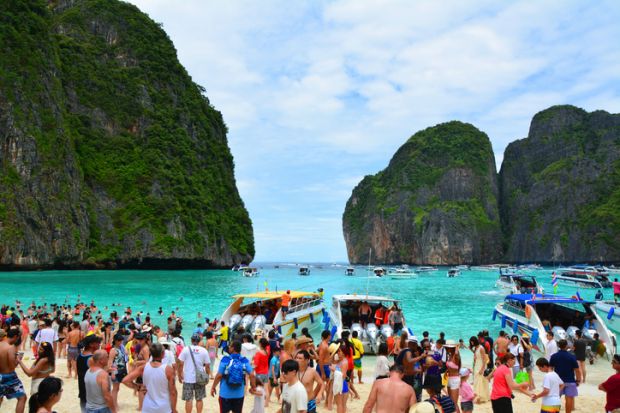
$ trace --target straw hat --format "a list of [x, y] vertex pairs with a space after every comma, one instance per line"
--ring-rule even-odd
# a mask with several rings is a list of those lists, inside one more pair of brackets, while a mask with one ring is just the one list
[[432, 403], [427, 401], [426, 401], [416, 404], [413, 408], [412, 413], [435, 413], [435, 409]]
[[300, 345], [313, 343], [313, 341], [311, 338], [304, 336], [303, 336], [296, 340], [296, 346], [300, 346]]
[[453, 340], [449, 339], [451, 340], [446, 340], [444, 346], [449, 348], [456, 347], [457, 347], [458, 344], [457, 343], [455, 340]]
[[145, 325], [142, 326], [142, 331], [146, 333], [146, 332], [150, 332], [152, 328], [151, 327], [151, 326], [145, 324]]
[[329, 353], [332, 358], [338, 351], [340, 347], [340, 345], [336, 343], [331, 343], [328, 348]]

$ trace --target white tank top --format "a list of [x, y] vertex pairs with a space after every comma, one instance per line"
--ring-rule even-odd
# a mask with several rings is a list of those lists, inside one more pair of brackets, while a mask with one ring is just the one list
[[144, 368], [143, 379], [143, 383], [146, 387], [147, 391], [143, 402], [142, 413], [171, 413], [170, 396], [168, 386], [168, 380], [166, 376], [166, 365], [162, 364], [161, 366], [156, 368], [151, 366], [151, 363], [147, 363]]

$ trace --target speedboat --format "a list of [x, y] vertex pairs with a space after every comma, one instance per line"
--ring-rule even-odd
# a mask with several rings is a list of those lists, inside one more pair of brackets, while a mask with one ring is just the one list
[[454, 268], [459, 270], [462, 271], [466, 271], [470, 269], [470, 266], [466, 265], [458, 265], [455, 267]]
[[500, 270], [502, 267], [498, 265], [481, 265], [477, 266], [471, 266], [470, 269], [476, 271], [494, 272]]
[[277, 329], [284, 338], [290, 338], [294, 332], [300, 335], [302, 328], [306, 327], [309, 331], [319, 334], [323, 327], [322, 322], [326, 309], [320, 293], [297, 291], [290, 291], [291, 299], [288, 311], [285, 315], [281, 309], [281, 299], [285, 291], [266, 291], [244, 294], [239, 294], [232, 297], [233, 301], [220, 317], [230, 328], [232, 332], [237, 331], [239, 327], [243, 326], [245, 331], [253, 334], [258, 329], [265, 333], [273, 328]]
[[520, 265], [519, 264], [518, 269], [522, 270], [526, 270], [530, 271], [535, 270], [542, 270], [543, 268], [541, 265], [537, 264], [523, 264], [525, 265]]
[[613, 265], [609, 266], [604, 266], [603, 268], [608, 274], [616, 276], [620, 276], [620, 267], [617, 267]]
[[547, 342], [545, 326], [553, 331], [556, 339], [565, 338], [571, 341], [574, 337], [574, 332], [578, 329], [582, 330], [584, 337], [592, 339], [594, 334], [598, 332], [600, 340], [606, 344], [608, 355], [613, 356], [616, 352], [616, 337], [606, 325], [604, 321], [597, 313], [594, 308], [595, 303], [591, 301], [586, 301], [576, 297], [569, 298], [552, 295], [532, 294], [512, 294], [505, 297], [504, 302], [497, 304], [493, 313], [493, 320], [500, 320], [502, 328], [511, 327], [514, 334], [528, 333], [535, 349], [543, 353]]
[[450, 278], [458, 277], [461, 274], [459, 269], [455, 268], [450, 268], [447, 273], [447, 277]]
[[259, 275], [260, 274], [257, 268], [253, 267], [243, 267], [238, 271], [242, 271], [243, 276], [246, 277], [255, 277]]
[[606, 301], [596, 301], [595, 308], [597, 312], [605, 321], [608, 327], [616, 333], [620, 334], [620, 303], [610, 300]]
[[603, 286], [596, 276], [596, 270], [592, 267], [572, 266], [574, 267], [561, 268], [556, 271], [558, 281], [567, 284], [576, 285], [585, 288], [603, 288]]
[[542, 294], [544, 291], [543, 287], [538, 284], [536, 280], [536, 277], [524, 274], [503, 273], [501, 271], [499, 277], [496, 283], [496, 287], [512, 294], [520, 294], [533, 293]]
[[383, 277], [385, 274], [385, 269], [381, 267], [375, 267], [373, 270], [374, 275], [377, 277]]
[[355, 272], [355, 268], [353, 267], [347, 267], [345, 271], [345, 275], [350, 276], [354, 276]]
[[397, 268], [393, 268], [388, 271], [388, 276], [392, 279], [408, 279], [417, 278], [417, 276], [416, 272], [412, 270], [407, 266], [402, 266]]
[[310, 275], [310, 270], [309, 266], [300, 266], [298, 272], [299, 275], [302, 276], [306, 276]]
[[429, 266], [421, 266], [416, 269], [417, 273], [426, 272], [438, 271], [437, 267]]
[[[395, 306], [403, 311], [399, 300], [385, 296], [376, 296], [366, 295], [349, 294], [345, 295], [335, 295], [332, 299], [332, 305], [328, 312], [325, 322], [325, 329], [332, 331], [332, 341], [341, 337], [341, 333], [346, 330], [358, 332], [358, 338], [362, 343], [364, 347], [364, 352], [370, 354], [376, 354], [379, 346], [382, 342], [386, 342], [388, 338], [395, 335], [395, 333], [389, 324], [382, 325], [378, 326], [373, 322], [375, 313], [381, 304], [385, 308], [390, 309]], [[363, 302], [367, 302], [371, 309], [371, 319], [366, 326], [362, 326], [358, 311]], [[406, 327], [406, 321], [403, 315], [403, 329], [413, 336], [411, 330]]]

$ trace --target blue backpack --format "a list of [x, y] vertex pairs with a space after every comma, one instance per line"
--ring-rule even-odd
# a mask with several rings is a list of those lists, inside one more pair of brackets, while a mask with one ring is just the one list
[[[230, 359], [225, 370], [224, 374], [227, 384], [232, 387], [238, 387], [244, 384], [245, 380], [244, 374], [246, 369], [245, 364], [248, 360], [244, 357], [235, 357], [237, 358], [230, 357]], [[223, 359], [222, 362], [226, 362]]]

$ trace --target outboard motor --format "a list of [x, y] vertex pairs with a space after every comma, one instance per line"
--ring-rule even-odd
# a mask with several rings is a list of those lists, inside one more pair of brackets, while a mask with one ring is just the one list
[[363, 339], [366, 335], [364, 330], [359, 323], [353, 323], [351, 326], [350, 330], [351, 332], [356, 331], [358, 335], [358, 339], [363, 340]]
[[576, 331], [580, 329], [579, 328], [575, 326], [570, 326], [566, 329], [566, 333], [569, 339], [569, 340], [574, 341], [576, 338]]
[[381, 327], [380, 332], [382, 341], [385, 341], [387, 338], [392, 336], [394, 332], [392, 328], [389, 324], [383, 324]]
[[562, 339], [567, 340], [567, 336], [566, 332], [563, 328], [559, 326], [556, 326], [552, 328], [552, 331], [554, 335], [554, 339], [557, 341], [561, 340]]
[[379, 334], [379, 330], [375, 324], [369, 324], [367, 327], [366, 332], [369, 345], [372, 351], [372, 352], [376, 353], [377, 352], [377, 348], [378, 342], [377, 344]]
[[245, 331], [248, 331], [250, 326], [252, 323], [255, 317], [255, 316], [248, 314], [243, 317], [240, 322], [239, 325], [244, 328]]
[[235, 314], [230, 317], [229, 324], [230, 331], [234, 331], [239, 324], [241, 320], [241, 316], [239, 314]]
[[254, 334], [257, 329], [261, 329], [264, 333], [265, 330], [266, 322], [266, 317], [262, 315], [258, 315], [253, 321], [251, 324], [250, 331]]

